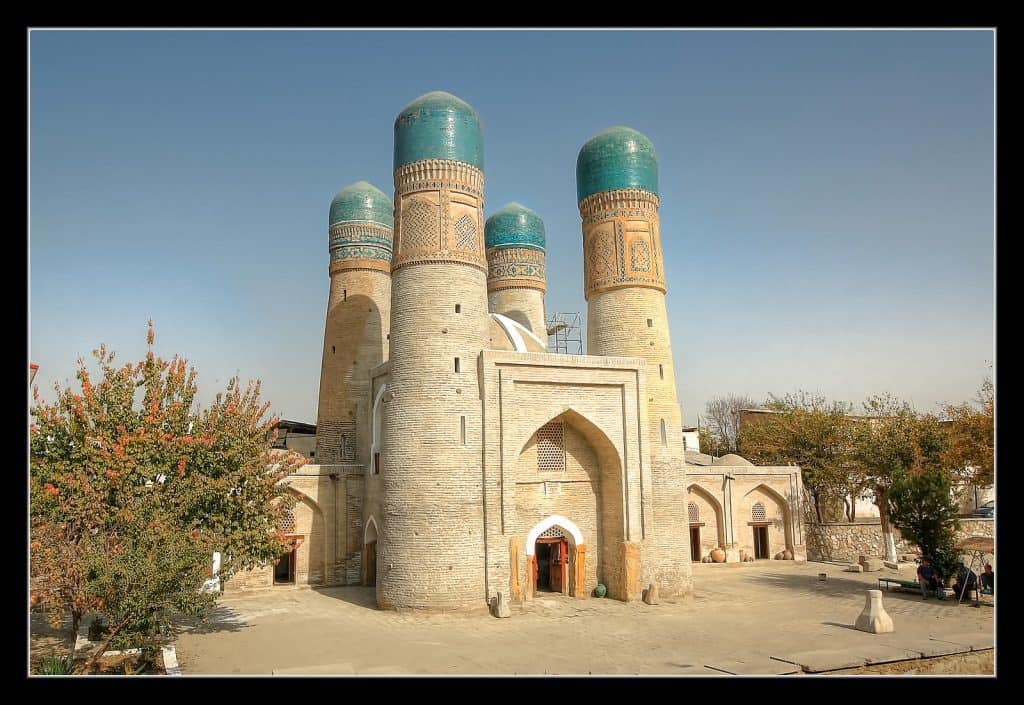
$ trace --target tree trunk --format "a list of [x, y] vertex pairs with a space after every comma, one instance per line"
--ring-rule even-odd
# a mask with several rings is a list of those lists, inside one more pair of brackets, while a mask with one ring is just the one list
[[824, 523], [822, 519], [822, 516], [820, 504], [819, 494], [816, 490], [811, 490], [811, 493], [818, 523], [820, 524]]
[[889, 519], [888, 502], [888, 489], [878, 489], [875, 493], [875, 502], [879, 509], [882, 534], [883, 538], [885, 554], [884, 559], [891, 562], [896, 562], [896, 555], [894, 538], [891, 524]]
[[107, 649], [107, 647], [122, 627], [127, 623], [128, 619], [126, 618], [121, 623], [114, 627], [106, 639], [102, 643], [99, 649], [92, 655], [83, 668], [83, 671], [86, 675], [90, 673], [94, 664], [103, 654]]
[[72, 610], [71, 614], [72, 618], [72, 624], [71, 635], [73, 643], [77, 642], [78, 633], [81, 622], [84, 615], [82, 610]]

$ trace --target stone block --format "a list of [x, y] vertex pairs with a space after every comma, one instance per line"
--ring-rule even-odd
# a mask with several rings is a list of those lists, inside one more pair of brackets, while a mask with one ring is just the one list
[[894, 631], [893, 621], [884, 608], [882, 601], [882, 590], [866, 590], [864, 609], [858, 617], [855, 626], [859, 630], [871, 633], [889, 633]]
[[859, 564], [852, 564], [844, 568], [845, 572], [861, 573], [864, 572], [863, 566]]
[[512, 616], [508, 602], [503, 593], [499, 592], [496, 596], [491, 599], [491, 614], [498, 618], [507, 618]]
[[882, 560], [874, 558], [866, 558], [862, 560], [858, 562], [863, 568], [863, 572], [878, 572], [882, 570], [883, 566]]
[[893, 570], [899, 570], [899, 565], [897, 562], [893, 562], [885, 560], [883, 560], [883, 565], [887, 568]]
[[643, 602], [649, 605], [655, 605], [659, 604], [658, 591], [656, 584], [652, 583], [643, 591]]

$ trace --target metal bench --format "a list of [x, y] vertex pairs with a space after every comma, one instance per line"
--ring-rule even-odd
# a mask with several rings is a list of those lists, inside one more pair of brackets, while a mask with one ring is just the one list
[[902, 579], [889, 577], [878, 577], [878, 585], [879, 589], [882, 589], [884, 583], [887, 590], [891, 589], [890, 586], [894, 584], [900, 588], [904, 588], [910, 590], [920, 591], [921, 587], [920, 583], [916, 581]]

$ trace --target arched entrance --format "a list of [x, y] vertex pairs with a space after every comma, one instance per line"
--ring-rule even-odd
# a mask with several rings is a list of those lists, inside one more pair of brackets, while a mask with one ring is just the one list
[[723, 525], [721, 504], [709, 491], [697, 484], [688, 486], [687, 493], [687, 508], [690, 533], [691, 561], [698, 562], [715, 548], [724, 545], [724, 538], [722, 532]]
[[532, 594], [543, 593], [558, 593], [579, 596], [584, 584], [586, 552], [582, 534], [575, 524], [563, 516], [555, 515], [546, 518], [534, 526], [527, 537], [526, 548], [528, 563], [527, 588]]
[[777, 491], [765, 484], [760, 484], [745, 494], [740, 504], [738, 516], [745, 518], [749, 533], [746, 538], [746, 547], [756, 559], [762, 560], [769, 559], [784, 549], [792, 549], [793, 544], [789, 523], [789, 514], [786, 501]]
[[376, 586], [376, 551], [378, 535], [377, 525], [375, 519], [371, 516], [368, 521], [364, 533], [363, 566], [364, 570], [363, 581], [364, 586]]

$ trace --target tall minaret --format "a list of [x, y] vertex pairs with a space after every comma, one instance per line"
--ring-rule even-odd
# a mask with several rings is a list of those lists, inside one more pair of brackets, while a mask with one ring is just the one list
[[653, 146], [644, 135], [628, 127], [614, 127], [597, 134], [582, 146], [577, 161], [578, 206], [582, 217], [586, 298], [588, 302], [588, 353], [592, 355], [637, 357], [645, 359], [648, 421], [646, 443], [650, 451], [653, 528], [646, 530], [643, 548], [643, 578], [657, 582], [662, 595], [677, 595], [689, 592], [692, 587], [681, 414], [677, 396], [665, 297], [666, 292], [659, 227], [658, 168]]
[[479, 117], [467, 103], [448, 93], [431, 92], [408, 104], [395, 119], [394, 166], [396, 227], [392, 279], [390, 382], [384, 396], [382, 454], [384, 525], [378, 543], [377, 602], [381, 608], [451, 608], [486, 605], [482, 468], [482, 410], [478, 368], [481, 351], [488, 347], [491, 320], [488, 312], [483, 209], [483, 141]]
[[515, 202], [508, 204], [488, 218], [485, 227], [485, 236], [488, 265], [488, 299], [491, 312], [505, 315], [525, 326], [546, 344], [547, 340], [544, 302], [545, 284], [545, 231], [543, 221], [531, 210]]
[[321, 371], [315, 461], [319, 464], [359, 463], [369, 467], [371, 438], [370, 412], [371, 408], [369, 371], [388, 358], [388, 331], [390, 324], [393, 205], [385, 194], [367, 182], [360, 181], [340, 191], [331, 202], [329, 221], [330, 287]]

